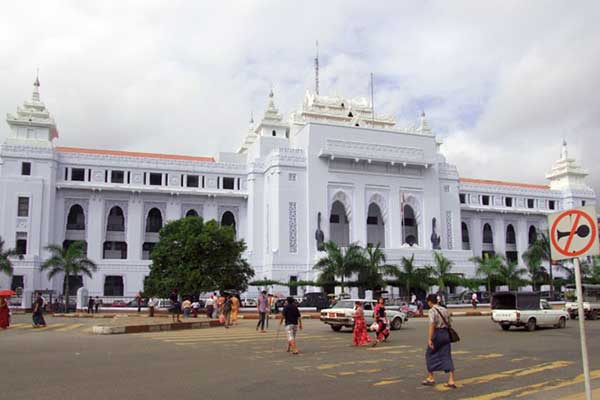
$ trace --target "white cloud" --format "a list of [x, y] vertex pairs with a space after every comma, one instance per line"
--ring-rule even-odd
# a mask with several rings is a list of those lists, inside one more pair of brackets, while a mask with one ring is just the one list
[[414, 123], [419, 110], [426, 109], [431, 127], [445, 138], [444, 150], [450, 161], [457, 164], [463, 176], [544, 182], [544, 175], [558, 155], [561, 138], [567, 137], [573, 154], [593, 173], [589, 180], [600, 194], [600, 167], [595, 162], [600, 140], [596, 132], [600, 124], [597, 89], [600, 85], [600, 26], [594, 23], [600, 15], [600, 4], [593, 2], [579, 4], [511, 1], [485, 2], [460, 1], [378, 2], [343, 1], [335, 2], [187, 2], [178, 1], [22, 2], [5, 3], [0, 20], [0, 53], [1, 113], [11, 112], [29, 94], [36, 66], [41, 69], [42, 97], [59, 123], [61, 145], [83, 146], [207, 155], [235, 149], [245, 133], [250, 111], [262, 115], [271, 83], [275, 87], [277, 104], [285, 114], [300, 105], [306, 88], [312, 88], [314, 41], [319, 39], [321, 51], [321, 93], [338, 92], [351, 96], [368, 96], [369, 72], [376, 73], [376, 110], [396, 115], [401, 124]]

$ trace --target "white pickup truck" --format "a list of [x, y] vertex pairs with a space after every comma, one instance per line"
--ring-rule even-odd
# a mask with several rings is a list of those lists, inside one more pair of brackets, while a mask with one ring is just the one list
[[[583, 304], [584, 312], [586, 319], [592, 320], [596, 320], [600, 314], [600, 285], [586, 284], [582, 284]], [[565, 305], [565, 309], [569, 314], [572, 320], [578, 317], [578, 306], [575, 285], [566, 285], [565, 296], [567, 301]]]
[[492, 321], [499, 324], [503, 330], [508, 331], [511, 326], [524, 327], [529, 331], [534, 331], [537, 327], [546, 326], [561, 328], [566, 328], [566, 322], [569, 318], [569, 314], [563, 310], [554, 310], [546, 300], [540, 299], [539, 293], [527, 292], [497, 292], [492, 297]]

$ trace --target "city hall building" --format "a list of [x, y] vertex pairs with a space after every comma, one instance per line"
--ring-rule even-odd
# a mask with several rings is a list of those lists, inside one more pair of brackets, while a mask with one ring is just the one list
[[49, 289], [61, 294], [64, 276], [49, 278], [39, 267], [48, 256], [45, 247], [50, 244], [67, 245], [74, 241], [85, 241], [88, 256], [99, 265], [93, 277], [72, 277], [72, 289], [83, 284], [93, 296], [132, 296], [142, 289], [144, 278], [149, 274], [150, 252], [158, 240], [161, 227], [169, 221], [196, 215], [234, 227], [237, 238], [247, 241], [246, 257], [256, 272], [255, 279], [272, 279], [284, 282], [317, 278], [313, 266], [323, 253], [319, 251], [321, 242], [331, 240], [344, 247], [350, 243], [381, 245], [390, 263], [400, 263], [402, 257], [414, 255], [418, 265], [432, 264], [434, 248], [454, 262], [453, 271], [473, 277], [475, 268], [469, 258], [492, 252], [518, 262], [538, 231], [547, 229], [546, 214], [559, 210], [595, 203], [595, 193], [585, 182], [586, 172], [568, 154], [565, 142], [559, 157], [547, 174], [548, 186], [464, 178], [440, 151], [441, 141], [429, 127], [424, 113], [413, 127], [399, 128], [392, 116], [374, 115], [368, 100], [325, 96], [307, 92], [301, 106], [286, 119], [279, 113], [272, 91], [268, 96], [263, 117], [252, 122], [238, 151], [218, 154], [217, 158], [58, 146], [56, 123], [39, 97], [39, 80], [35, 81], [32, 98], [7, 117], [8, 129], [3, 129], [0, 156], [0, 234], [7, 248], [15, 248], [20, 256], [13, 258], [14, 276], [0, 275], [0, 288]]

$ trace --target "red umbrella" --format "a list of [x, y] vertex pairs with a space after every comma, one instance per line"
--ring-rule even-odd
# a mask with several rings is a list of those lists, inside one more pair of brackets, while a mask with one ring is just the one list
[[11, 290], [0, 290], [0, 297], [7, 297], [16, 295], [16, 292], [15, 292]]

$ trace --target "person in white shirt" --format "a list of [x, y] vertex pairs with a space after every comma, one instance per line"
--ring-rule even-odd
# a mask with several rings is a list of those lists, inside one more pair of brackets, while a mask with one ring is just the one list
[[213, 317], [214, 307], [214, 301], [215, 303], [214, 295], [211, 295], [206, 301], [206, 315], [209, 319]]
[[474, 292], [472, 295], [471, 302], [473, 309], [477, 309], [478, 299], [477, 293]]
[[155, 308], [158, 306], [158, 299], [155, 297], [151, 297], [148, 302], [149, 316], [150, 317], [154, 317]]

